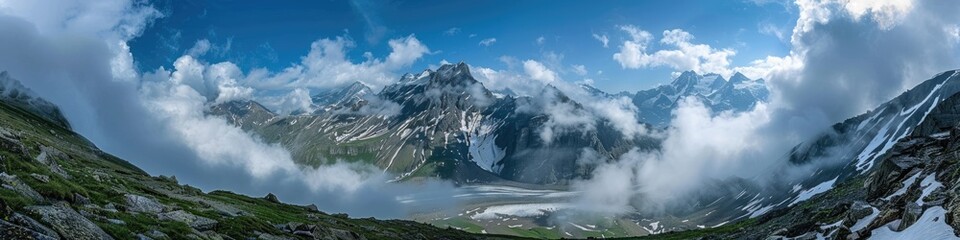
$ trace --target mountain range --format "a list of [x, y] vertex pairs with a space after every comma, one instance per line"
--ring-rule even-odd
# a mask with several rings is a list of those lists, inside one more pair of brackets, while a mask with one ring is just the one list
[[[564, 120], [551, 115], [547, 110], [558, 109], [574, 114], [587, 115], [585, 107], [558, 88], [548, 85], [537, 96], [520, 96], [491, 92], [472, 76], [468, 64], [445, 64], [436, 70], [404, 75], [397, 83], [385, 87], [378, 93], [359, 82], [341, 88], [323, 90], [312, 97], [316, 110], [311, 113], [279, 115], [253, 101], [229, 102], [213, 107], [209, 113], [224, 117], [244, 129], [258, 134], [268, 141], [281, 143], [293, 152], [296, 160], [309, 165], [324, 164], [339, 160], [369, 162], [405, 178], [438, 176], [462, 183], [498, 182], [503, 183], [563, 185], [574, 179], [588, 177], [594, 166], [578, 164], [577, 160], [586, 149], [613, 160], [633, 148], [648, 149], [658, 148], [657, 139], [625, 135], [605, 119], [588, 120], [593, 128], [570, 131], [550, 131], [553, 123]], [[671, 84], [631, 94], [627, 93], [609, 94], [587, 85], [580, 86], [589, 94], [605, 99], [627, 97], [636, 105], [638, 122], [630, 124], [648, 124], [652, 127], [663, 127], [669, 123], [670, 114], [686, 96], [703, 100], [713, 111], [745, 111], [766, 100], [769, 94], [763, 80], [750, 80], [738, 72], [728, 81], [718, 74], [699, 75], [691, 71], [681, 73]], [[550, 139], [542, 138], [549, 133]]]
[[[956, 238], [955, 229], [960, 229], [960, 196], [955, 189], [960, 182], [960, 71], [945, 71], [865, 113], [840, 122], [782, 155], [790, 166], [815, 166], [811, 175], [792, 181], [775, 182], [761, 186], [745, 179], [718, 179], [705, 191], [656, 216], [628, 214], [603, 225], [577, 225], [577, 235], [562, 235], [556, 226], [488, 228], [495, 233], [540, 237], [622, 236], [652, 234], [656, 238], [681, 239], [695, 238], [854, 239]], [[319, 165], [339, 161], [356, 161], [374, 164], [406, 181], [421, 178], [446, 178], [462, 185], [563, 186], [574, 179], [590, 177], [592, 165], [578, 163], [579, 156], [589, 151], [613, 159], [633, 148], [658, 149], [658, 139], [626, 136], [605, 119], [594, 119], [593, 127], [556, 132], [546, 141], [542, 133], [557, 120], [548, 110], [559, 108], [574, 114], [589, 114], [587, 107], [556, 87], [548, 86], [536, 97], [493, 93], [471, 76], [468, 65], [461, 62], [406, 76], [377, 93], [362, 83], [314, 94], [315, 110], [282, 116], [253, 101], [234, 101], [210, 107], [208, 114], [216, 115], [267, 140], [287, 147], [302, 165]], [[415, 234], [421, 238], [509, 238], [496, 235], [475, 235], [488, 232], [475, 224], [509, 223], [532, 217], [537, 223], [556, 210], [542, 210], [532, 215], [491, 214], [477, 217], [495, 207], [480, 206], [433, 223], [462, 229], [473, 233], [402, 221], [358, 220], [320, 212], [310, 207], [283, 204], [274, 196], [252, 198], [223, 191], [205, 193], [165, 176], [152, 177], [127, 162], [103, 152], [72, 131], [58, 108], [4, 74], [0, 74], [4, 97], [0, 99], [0, 167], [0, 216], [3, 238], [75, 239], [150, 238], [283, 237], [317, 239], [395, 238]], [[683, 72], [670, 84], [633, 94], [608, 94], [582, 85], [592, 96], [633, 99], [643, 122], [643, 99], [663, 99], [658, 111], [675, 107], [680, 97], [693, 97], [718, 111], [746, 111], [770, 96], [762, 80], [750, 80], [737, 73], [728, 81], [718, 75]]]

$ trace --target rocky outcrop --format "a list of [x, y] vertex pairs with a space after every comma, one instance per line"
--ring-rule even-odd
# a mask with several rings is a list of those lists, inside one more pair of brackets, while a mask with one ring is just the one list
[[132, 194], [127, 194], [123, 197], [125, 198], [126, 206], [127, 211], [147, 213], [154, 213], [154, 214], [162, 212], [164, 210], [164, 206], [155, 200], [150, 198], [138, 195]]
[[9, 219], [9, 223], [15, 224], [26, 228], [36, 232], [42, 235], [57, 239], [61, 236], [55, 231], [43, 225], [37, 221], [27, 216], [18, 213], [14, 213]]
[[58, 150], [57, 149], [40, 145], [40, 154], [36, 158], [37, 161], [44, 165], [52, 172], [65, 178], [71, 178], [68, 174], [57, 162], [58, 160], [63, 161], [69, 159], [69, 156]]
[[64, 236], [70, 236], [70, 238], [79, 240], [114, 239], [92, 222], [85, 218], [64, 202], [59, 202], [52, 205], [36, 206], [30, 206], [25, 209], [40, 217], [40, 221], [52, 227], [57, 232]]
[[34, 190], [28, 185], [19, 180], [16, 176], [5, 174], [7, 173], [0, 172], [0, 186], [18, 193], [22, 196], [26, 197], [34, 201], [39, 202], [45, 201], [44, 199], [39, 193]]
[[186, 224], [193, 228], [200, 230], [209, 230], [213, 228], [217, 223], [217, 221], [204, 217], [195, 215], [190, 213], [183, 210], [178, 210], [170, 212], [162, 213], [158, 214], [158, 219], [163, 220], [169, 220], [181, 222]]
[[48, 240], [55, 240], [59, 238], [46, 235], [41, 232], [36, 231], [20, 226], [18, 226], [6, 221], [0, 220], [0, 239], [25, 239]]

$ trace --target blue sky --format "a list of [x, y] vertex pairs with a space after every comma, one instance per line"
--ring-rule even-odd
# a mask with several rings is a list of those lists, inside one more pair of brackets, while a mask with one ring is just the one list
[[[774, 32], [779, 31], [788, 38], [796, 19], [796, 7], [791, 4], [768, 3], [760, 4], [750, 1], [614, 1], [596, 2], [574, 1], [493, 1], [435, 2], [407, 1], [288, 1], [263, 4], [256, 1], [175, 1], [156, 1], [152, 2], [165, 16], [157, 20], [139, 37], [129, 43], [140, 70], [150, 70], [162, 65], [171, 70], [172, 63], [201, 39], [208, 39], [216, 49], [200, 59], [209, 62], [231, 61], [243, 69], [262, 68], [277, 71], [296, 63], [309, 51], [311, 42], [319, 39], [344, 36], [353, 40], [356, 46], [348, 51], [348, 59], [359, 62], [363, 60], [365, 51], [380, 57], [390, 53], [387, 40], [413, 35], [432, 51], [401, 72], [416, 72], [445, 60], [452, 62], [464, 61], [470, 64], [498, 69], [507, 68], [507, 64], [500, 60], [502, 56], [546, 62], [558, 62], [553, 69], [566, 81], [594, 80], [595, 86], [610, 92], [642, 90], [670, 80], [674, 67], [654, 66], [624, 69], [612, 56], [629, 35], [618, 27], [629, 24], [650, 33], [656, 38], [648, 49], [652, 51], [664, 47], [656, 41], [664, 30], [680, 29], [694, 35], [693, 44], [705, 44], [717, 49], [730, 49], [736, 52], [730, 59], [732, 66], [742, 66], [769, 55], [776, 56], [786, 55], [789, 50], [789, 39], [779, 39]], [[588, 72], [585, 76], [564, 69], [573, 65], [583, 65]], [[606, 36], [610, 40], [606, 49], [594, 36]], [[481, 41], [492, 38], [497, 40], [488, 46], [480, 45]]]

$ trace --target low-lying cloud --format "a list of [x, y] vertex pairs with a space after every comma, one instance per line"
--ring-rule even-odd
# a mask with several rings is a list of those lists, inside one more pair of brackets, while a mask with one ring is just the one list
[[[288, 151], [278, 145], [267, 143], [216, 117], [205, 115], [204, 110], [211, 104], [254, 97], [249, 87], [241, 84], [253, 73], [243, 74], [232, 62], [206, 64], [187, 54], [178, 59], [172, 71], [161, 68], [141, 74], [133, 68], [132, 57], [124, 42], [136, 36], [154, 15], [144, 13], [157, 13], [150, 6], [121, 0], [86, 6], [74, 6], [73, 16], [92, 16], [86, 19], [71, 18], [59, 15], [57, 11], [43, 11], [46, 15], [29, 15], [40, 10], [21, 4], [0, 2], [0, 30], [5, 34], [0, 39], [0, 67], [45, 98], [59, 105], [76, 130], [96, 143], [100, 148], [129, 160], [153, 174], [176, 175], [182, 181], [206, 190], [225, 189], [256, 196], [274, 192], [284, 201], [301, 204], [317, 204], [321, 209], [363, 216], [404, 217], [414, 206], [402, 203], [402, 197], [414, 191], [428, 195], [436, 193], [431, 204], [453, 204], [450, 184], [430, 181], [414, 184], [386, 183], [393, 178], [369, 165], [341, 163], [315, 168], [300, 166], [293, 162]], [[295, 67], [301, 76], [326, 76], [325, 69], [344, 67], [354, 70], [359, 67], [382, 69], [378, 74], [387, 75], [385, 71], [414, 61], [428, 50], [411, 36], [389, 42], [394, 51], [385, 60], [373, 60], [357, 65], [342, 61], [342, 48], [321, 46], [327, 44], [348, 43], [345, 39], [321, 41], [315, 44], [315, 51], [327, 51], [305, 58], [303, 67]], [[310, 77], [292, 77], [287, 86], [312, 86]], [[63, 4], [45, 3], [50, 6], [59, 6]]]
[[[687, 199], [710, 182], [733, 178], [756, 179], [760, 186], [778, 177], [797, 177], [816, 168], [789, 164], [784, 154], [793, 146], [829, 129], [831, 124], [864, 112], [939, 72], [955, 68], [960, 58], [955, 28], [960, 20], [953, 12], [960, 10], [957, 5], [943, 1], [910, 1], [906, 4], [868, 1], [821, 1], [799, 0], [800, 16], [791, 38], [793, 49], [788, 56], [771, 56], [734, 69], [768, 79], [772, 92], [772, 101], [742, 113], [713, 113], [695, 99], [683, 100], [674, 112], [671, 126], [664, 132], [661, 150], [649, 152], [632, 151], [609, 163], [599, 165], [591, 178], [574, 183], [574, 188], [584, 193], [576, 202], [584, 210], [603, 213], [623, 214], [630, 211], [656, 209], [674, 201]], [[643, 51], [648, 34], [623, 28], [634, 37], [624, 43], [627, 48]], [[662, 41], [686, 42], [690, 39], [681, 34], [669, 37], [666, 31]], [[838, 158], [817, 159], [812, 165], [834, 164]]]

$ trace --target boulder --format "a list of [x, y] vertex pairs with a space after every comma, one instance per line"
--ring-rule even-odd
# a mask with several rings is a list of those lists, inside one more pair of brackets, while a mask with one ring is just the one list
[[25, 208], [40, 217], [40, 221], [45, 223], [50, 226], [62, 236], [70, 236], [71, 239], [85, 240], [92, 239], [114, 239], [95, 224], [81, 215], [64, 202], [59, 202], [52, 205], [38, 206], [30, 206]]
[[873, 208], [868, 203], [861, 201], [856, 201], [851, 204], [851, 206], [844, 219], [844, 223], [849, 227], [856, 223], [859, 220], [873, 213]]
[[70, 178], [66, 171], [57, 163], [57, 160], [66, 160], [70, 157], [58, 150], [54, 148], [48, 147], [41, 145], [40, 148], [41, 152], [35, 159], [42, 164], [46, 166], [52, 172], [65, 178]]
[[897, 231], [901, 231], [905, 229], [916, 222], [922, 213], [923, 208], [914, 202], [909, 202], [904, 208], [899, 226], [897, 227]]
[[901, 170], [907, 170], [913, 167], [918, 165], [923, 162], [923, 159], [917, 157], [901, 155], [902, 156], [898, 156], [890, 158], [889, 159], [893, 164]]
[[60, 238], [59, 234], [55, 231], [43, 225], [37, 221], [27, 216], [17, 213], [15, 213], [10, 216], [9, 221], [10, 223], [18, 225], [24, 227], [41, 234], [53, 238]]
[[18, 136], [15, 136], [6, 132], [0, 132], [0, 148], [6, 149], [12, 152], [20, 154], [22, 156], [29, 156], [29, 153], [27, 149], [21, 142]]
[[330, 229], [334, 237], [335, 235], [335, 239], [350, 240], [366, 240], [366, 238], [354, 232], [346, 230], [336, 229]]
[[289, 240], [292, 238], [288, 238], [274, 235], [267, 233], [259, 233], [257, 237], [257, 239], [262, 240]]
[[127, 211], [135, 212], [150, 213], [156, 214], [161, 212], [164, 210], [164, 206], [157, 201], [153, 199], [146, 197], [138, 195], [132, 194], [125, 194], [126, 207]]
[[74, 193], [73, 198], [73, 202], [76, 204], [84, 205], [91, 204], [91, 203], [90, 199], [78, 193]]
[[34, 173], [31, 173], [30, 176], [37, 180], [42, 182], [45, 183], [49, 182], [49, 180], [50, 180], [48, 176]]
[[53, 240], [60, 239], [57, 237], [52, 237], [36, 231], [1, 220], [0, 221], [0, 239], [25, 239], [48, 240]]
[[155, 239], [168, 239], [169, 237], [168, 235], [164, 233], [157, 230], [153, 230], [140, 234]]
[[218, 222], [212, 219], [192, 214], [183, 210], [177, 210], [170, 212], [162, 213], [158, 214], [158, 219], [163, 220], [168, 220], [182, 222], [196, 229], [201, 230], [208, 230], [213, 228]]
[[0, 172], [0, 186], [7, 189], [14, 191], [21, 195], [37, 202], [43, 202], [44, 198], [40, 194], [34, 190], [28, 185], [22, 182], [15, 176]]

